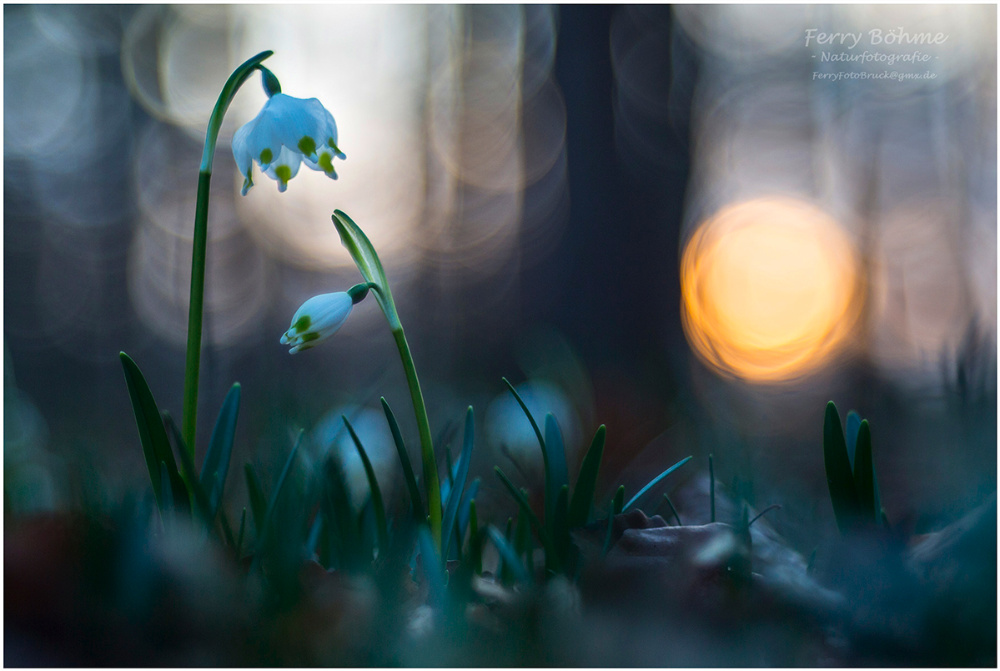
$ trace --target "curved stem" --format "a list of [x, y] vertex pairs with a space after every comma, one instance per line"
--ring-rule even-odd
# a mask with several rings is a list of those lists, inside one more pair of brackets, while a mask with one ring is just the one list
[[204, 296], [205, 271], [207, 252], [207, 220], [209, 200], [209, 191], [214, 154], [224, 116], [237, 91], [264, 60], [272, 55], [273, 51], [264, 51], [249, 59], [235, 70], [224, 85], [209, 121], [199, 175], [193, 240], [188, 329], [182, 419], [182, 436], [191, 456], [195, 453], [197, 407]]
[[415, 413], [420, 439], [424, 482], [426, 491], [430, 526], [435, 547], [440, 547], [442, 531], [442, 510], [439, 481], [434, 453], [429, 421], [415, 366], [402, 326], [400, 325], [392, 331], [403, 365]]

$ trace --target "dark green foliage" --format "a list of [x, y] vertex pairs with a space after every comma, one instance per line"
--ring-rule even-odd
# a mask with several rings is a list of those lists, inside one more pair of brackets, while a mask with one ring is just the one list
[[386, 514], [381, 493], [374, 470], [360, 440], [346, 416], [341, 416], [355, 445], [363, 464], [370, 490], [370, 499], [374, 514], [379, 548], [380, 552], [385, 552], [388, 546], [388, 535]]
[[471, 499], [469, 506], [469, 549], [467, 554], [472, 565], [473, 572], [477, 575], [482, 575], [482, 550], [483, 540], [480, 534], [475, 500]]
[[448, 594], [446, 590], [447, 580], [443, 564], [435, 546], [430, 530], [425, 526], [421, 525], [418, 531], [418, 546], [421, 556], [421, 567], [428, 583], [430, 600], [433, 606], [440, 610], [446, 607]]
[[644, 495], [661, 481], [693, 458], [688, 456], [667, 469], [654, 478], [649, 482], [621, 508], [622, 512], [625, 512], [638, 502]]
[[[512, 547], [505, 536], [493, 525], [489, 525], [487, 529], [487, 534], [497, 549], [502, 561], [503, 568], [513, 574], [513, 578], [518, 582], [526, 584], [531, 582], [531, 573], [527, 571], [524, 565], [521, 561], [517, 551]], [[512, 522], [508, 520], [508, 529]]]
[[623, 505], [625, 490], [624, 485], [620, 485], [615, 494], [612, 501], [612, 515], [617, 515], [623, 513]]
[[[854, 443], [853, 455], [849, 447], [840, 420], [839, 414], [834, 401], [827, 403], [824, 425], [824, 460], [831, 501], [838, 527], [842, 534], [848, 534], [863, 528], [882, 526], [884, 517], [882, 512], [874, 463], [870, 427], [867, 420], [858, 421], [855, 435], [854, 430], [855, 419], [848, 413], [848, 428]], [[852, 416], [858, 418], [857, 412]]]
[[716, 523], [715, 497], [715, 485], [714, 466], [713, 455], [710, 453], [708, 458], [709, 464], [710, 494], [710, 523]]
[[[161, 513], [188, 500], [186, 487], [177, 469], [157, 405], [141, 372], [133, 360], [124, 352], [120, 352], [120, 356], [144, 455], [153, 488], [155, 498]], [[163, 470], [165, 475], [161, 475], [161, 463]], [[165, 483], [169, 491], [164, 491]]]
[[450, 489], [442, 520], [442, 553], [446, 556], [451, 540], [452, 534], [469, 471], [474, 440], [474, 423], [473, 408], [469, 406], [466, 413], [466, 417], [462, 451], [457, 466], [455, 476]]
[[211, 506], [203, 488], [198, 484], [197, 473], [190, 453], [184, 444], [179, 429], [169, 413], [164, 412], [162, 418], [166, 432], [181, 462], [181, 471], [186, 483], [192, 483], [191, 492], [195, 507], [205, 524], [210, 527], [212, 525]]
[[423, 506], [414, 472], [405, 447], [397, 421], [386, 400], [383, 396], [380, 400], [387, 419], [396, 449], [399, 457], [411, 503], [414, 519], [421, 522], [424, 518]]
[[866, 510], [870, 516], [878, 516], [879, 509], [875, 500], [874, 469], [870, 429], [867, 420], [863, 420], [860, 424], [856, 440], [856, 448], [853, 466], [853, 475], [859, 502], [860, 514], [864, 516]]
[[227, 477], [239, 410], [241, 389], [239, 383], [234, 383], [227, 395], [220, 410], [203, 464], [199, 480], [202, 489], [208, 493], [209, 512], [209, 521], [213, 523], [222, 499], [224, 485]]
[[844, 434], [837, 409], [831, 400], [826, 408], [823, 437], [824, 459], [826, 474], [831, 500], [838, 526], [841, 532], [846, 534], [857, 524], [859, 511], [859, 501]]
[[545, 442], [541, 432], [535, 420], [521, 397], [510, 382], [506, 378], [502, 378], [502, 380], [516, 400], [529, 421], [541, 447], [545, 464], [546, 470], [548, 470], [547, 454], [545, 450]]
[[272, 494], [263, 517], [260, 534], [257, 539], [258, 553], [258, 558], [261, 549], [267, 540], [270, 533], [272, 533], [271, 527], [280, 498], [296, 455], [302, 441], [305, 432], [300, 430], [295, 442], [276, 483]]
[[350, 499], [350, 495], [342, 466], [336, 457], [332, 456], [324, 460], [323, 469], [324, 474], [321, 506], [324, 522], [324, 527], [331, 567], [343, 570], [359, 570], [364, 568], [367, 562], [361, 547], [360, 533]]
[[545, 474], [545, 516], [548, 527], [552, 532], [555, 517], [554, 515], [557, 497], [561, 488], [568, 485], [568, 471], [566, 462], [564, 442], [561, 431], [555, 418], [552, 414], [548, 413], [545, 418], [545, 439], [542, 446], [545, 453], [545, 461], [546, 465]]
[[846, 426], [845, 435], [848, 457], [852, 468], [854, 467], [857, 441], [861, 423], [861, 419], [859, 415], [856, 411], [852, 410], [848, 412], [846, 420]]
[[567, 523], [570, 529], [580, 527], [587, 523], [596, 490], [597, 480], [605, 443], [606, 431], [605, 425], [601, 425], [598, 429], [590, 446], [582, 462], [568, 511]]
[[250, 463], [246, 463], [244, 467], [245, 478], [247, 486], [249, 502], [254, 521], [255, 528], [258, 538], [262, 534], [266, 511], [266, 500], [259, 482], [253, 467]]

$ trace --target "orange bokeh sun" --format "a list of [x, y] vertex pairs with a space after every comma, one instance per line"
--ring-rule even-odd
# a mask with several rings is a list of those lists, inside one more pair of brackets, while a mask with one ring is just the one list
[[800, 378], [821, 368], [845, 345], [859, 318], [863, 284], [857, 256], [849, 237], [832, 217], [806, 202], [785, 198], [763, 198], [728, 206], [700, 225], [684, 249], [681, 262], [682, 317], [685, 334], [698, 357], [721, 373], [750, 381], [779, 382]]

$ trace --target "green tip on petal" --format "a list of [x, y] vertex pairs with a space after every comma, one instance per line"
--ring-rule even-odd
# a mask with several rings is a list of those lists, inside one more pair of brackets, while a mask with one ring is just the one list
[[336, 174], [335, 170], [332, 164], [332, 154], [324, 153], [319, 158], [318, 164], [323, 171], [327, 174], [333, 176]]
[[306, 156], [314, 156], [316, 151], [316, 144], [312, 137], [304, 136], [298, 143], [299, 150]]
[[316, 340], [320, 337], [320, 334], [316, 332], [310, 332], [308, 333], [304, 333], [301, 337], [303, 341], [307, 343]]
[[303, 315], [292, 325], [292, 329], [300, 333], [306, 331], [311, 324], [311, 317], [308, 315]]
[[327, 145], [332, 149], [333, 149], [336, 155], [342, 158], [346, 158], [346, 154], [341, 151], [332, 138], [327, 140]]
[[260, 156], [260, 161], [263, 166], [265, 166], [271, 163], [273, 159], [273, 153], [270, 148], [266, 148], [261, 151]]
[[275, 168], [274, 173], [280, 182], [279, 186], [281, 191], [284, 191], [292, 176], [290, 167], [286, 165], [280, 165]]

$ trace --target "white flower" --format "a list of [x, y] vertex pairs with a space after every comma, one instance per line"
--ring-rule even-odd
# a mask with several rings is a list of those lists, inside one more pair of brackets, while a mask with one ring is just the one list
[[351, 312], [354, 301], [348, 292], [338, 292], [315, 296], [307, 300], [294, 314], [290, 328], [281, 336], [280, 344], [291, 345], [290, 353], [293, 354], [301, 350], [310, 348], [334, 334], [343, 324]]
[[279, 191], [286, 191], [287, 183], [297, 174], [302, 160], [313, 170], [322, 171], [334, 180], [338, 177], [332, 163], [334, 157], [347, 158], [337, 145], [337, 131], [335, 119], [316, 98], [300, 99], [280, 93], [272, 95], [255, 118], [237, 130], [232, 141], [233, 154], [238, 167], [245, 179], [242, 189], [243, 196], [253, 185], [252, 172], [253, 162], [257, 162], [263, 172], [278, 182]]

